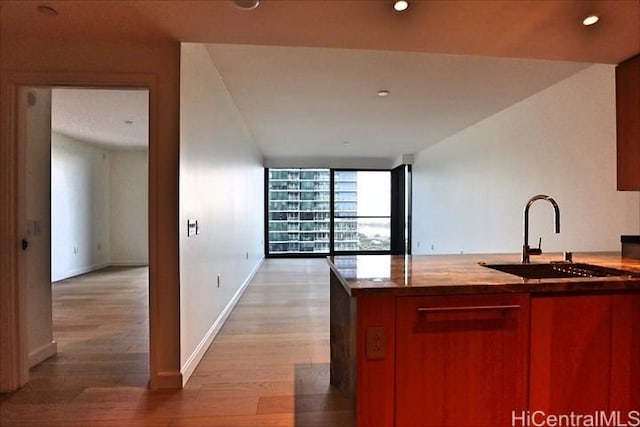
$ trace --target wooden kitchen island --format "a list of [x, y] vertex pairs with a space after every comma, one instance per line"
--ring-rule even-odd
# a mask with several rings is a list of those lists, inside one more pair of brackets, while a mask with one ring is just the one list
[[[331, 384], [352, 398], [357, 426], [474, 426], [527, 426], [527, 418], [569, 415], [590, 417], [599, 411], [607, 416], [620, 416], [620, 422], [640, 420], [640, 278], [624, 277], [525, 279], [485, 267], [478, 263], [519, 263], [519, 254], [504, 255], [392, 256], [378, 255], [330, 257], [330, 293]], [[574, 254], [574, 263], [588, 263], [640, 273], [640, 261], [622, 260], [619, 253]], [[536, 257], [536, 264], [561, 259], [561, 255]], [[583, 418], [581, 425], [588, 425], [589, 419]]]

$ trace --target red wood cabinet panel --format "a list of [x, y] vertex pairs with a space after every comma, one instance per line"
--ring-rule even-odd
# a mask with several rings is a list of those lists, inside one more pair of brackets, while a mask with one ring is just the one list
[[512, 412], [520, 413], [527, 408], [527, 354], [529, 323], [529, 295], [504, 295], [399, 297], [396, 306], [396, 427], [415, 426], [474, 426], [511, 426]]
[[543, 411], [548, 414], [588, 414], [596, 411], [609, 410], [609, 387], [611, 363], [612, 317], [612, 295], [588, 295], [576, 296], [563, 296], [532, 297], [531, 302], [530, 390], [530, 411]]
[[522, 419], [538, 410], [552, 415], [591, 414], [597, 411], [619, 411], [623, 419], [631, 411], [640, 411], [640, 292], [615, 292], [614, 293], [533, 295], [523, 294], [432, 296], [395, 296], [383, 293], [360, 294], [349, 305], [354, 322], [354, 368], [350, 374], [355, 384], [356, 422], [357, 427], [500, 426], [524, 425]]
[[631, 411], [640, 411], [640, 294], [619, 294], [612, 297], [611, 369], [609, 406], [610, 410], [617, 411], [627, 414]]
[[[358, 427], [374, 427], [393, 426], [394, 422], [395, 364], [395, 297], [390, 294], [380, 294], [357, 296], [357, 347], [356, 402], [356, 422]], [[378, 343], [372, 343], [372, 330], [378, 337]], [[379, 347], [373, 352], [371, 347]]]
[[616, 66], [616, 112], [617, 134], [617, 190], [640, 190], [640, 54]]

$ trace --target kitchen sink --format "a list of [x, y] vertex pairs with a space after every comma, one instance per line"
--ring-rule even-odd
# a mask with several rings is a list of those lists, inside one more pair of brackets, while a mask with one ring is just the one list
[[485, 267], [490, 268], [528, 279], [570, 278], [585, 277], [610, 277], [617, 276], [640, 277], [640, 273], [622, 270], [585, 263], [575, 263], [553, 262], [551, 263], [511, 264], [480, 264]]

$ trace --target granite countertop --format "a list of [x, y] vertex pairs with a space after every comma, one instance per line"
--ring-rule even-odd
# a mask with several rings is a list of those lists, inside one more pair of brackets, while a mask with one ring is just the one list
[[[466, 254], [462, 255], [372, 255], [332, 256], [327, 259], [330, 267], [349, 295], [356, 296], [361, 293], [382, 292], [392, 292], [399, 295], [426, 295], [510, 293], [592, 292], [618, 290], [640, 290], [640, 278], [624, 277], [607, 277], [536, 279], [524, 279], [514, 275], [484, 267], [478, 263], [497, 264], [519, 264], [521, 254]], [[620, 252], [573, 253], [573, 262], [595, 264], [600, 266], [636, 272], [640, 274], [640, 260], [622, 259]], [[563, 260], [562, 254], [552, 254], [532, 257], [532, 264]]]

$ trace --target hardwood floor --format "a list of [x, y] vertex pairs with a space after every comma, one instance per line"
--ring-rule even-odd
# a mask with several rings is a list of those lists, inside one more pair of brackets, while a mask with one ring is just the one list
[[328, 268], [324, 259], [302, 260], [266, 260], [184, 389], [177, 391], [153, 391], [146, 388], [148, 378], [147, 269], [109, 269], [57, 283], [54, 287], [54, 336], [58, 342], [59, 354], [32, 369], [30, 382], [18, 392], [0, 395], [0, 425], [5, 426], [297, 426], [351, 426], [352, 418], [349, 403], [329, 387], [329, 364]]

